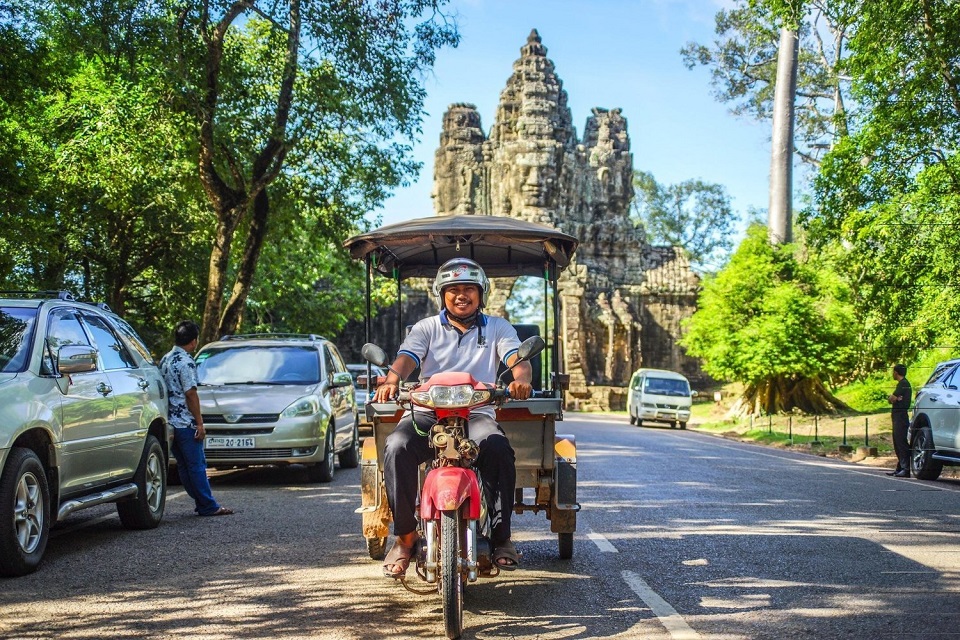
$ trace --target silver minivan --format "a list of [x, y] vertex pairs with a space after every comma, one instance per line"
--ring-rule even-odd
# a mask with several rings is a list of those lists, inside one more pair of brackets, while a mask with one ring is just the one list
[[686, 377], [673, 371], [646, 368], [635, 371], [631, 378], [628, 391], [627, 405], [631, 424], [641, 426], [645, 421], [669, 424], [674, 429], [678, 423], [681, 429], [685, 429], [691, 413], [692, 399], [696, 392], [692, 391]]

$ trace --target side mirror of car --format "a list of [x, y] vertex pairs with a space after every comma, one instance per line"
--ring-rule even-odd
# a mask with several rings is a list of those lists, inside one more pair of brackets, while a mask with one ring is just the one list
[[691, 392], [691, 397], [696, 397], [699, 395], [698, 392], [699, 391], [693, 390]]
[[353, 387], [353, 378], [349, 372], [337, 372], [333, 374], [331, 381], [331, 388], [348, 387]]
[[97, 370], [97, 351], [88, 345], [68, 345], [61, 347], [58, 351], [58, 360], [57, 367], [60, 374], [75, 374]]

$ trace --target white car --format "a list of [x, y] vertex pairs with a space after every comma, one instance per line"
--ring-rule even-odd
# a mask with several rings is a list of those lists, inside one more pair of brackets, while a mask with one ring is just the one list
[[911, 473], [916, 479], [935, 480], [941, 474], [943, 466], [960, 466], [960, 359], [953, 359], [938, 364], [925, 384], [918, 390], [913, 408], [913, 415], [908, 436], [911, 448]]

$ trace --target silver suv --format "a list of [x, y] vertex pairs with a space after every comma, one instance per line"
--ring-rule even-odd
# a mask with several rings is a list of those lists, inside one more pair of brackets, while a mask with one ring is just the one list
[[204, 346], [197, 354], [200, 404], [206, 433], [205, 450], [208, 467], [223, 468], [268, 464], [306, 464], [308, 477], [312, 482], [331, 482], [335, 471], [335, 457], [343, 468], [358, 467], [360, 458], [359, 419], [351, 376], [334, 344], [320, 336], [292, 334], [248, 334], [228, 336]]
[[960, 465], [960, 358], [938, 363], [929, 379], [917, 392], [909, 434], [909, 441], [911, 445], [911, 471], [914, 477], [925, 480], [934, 480], [938, 478], [944, 465], [953, 466]]
[[122, 525], [136, 530], [158, 526], [165, 509], [168, 441], [166, 389], [150, 353], [132, 327], [105, 306], [79, 303], [67, 292], [0, 292], [0, 575], [17, 576], [36, 570], [46, 549], [51, 525], [76, 510], [115, 501]]

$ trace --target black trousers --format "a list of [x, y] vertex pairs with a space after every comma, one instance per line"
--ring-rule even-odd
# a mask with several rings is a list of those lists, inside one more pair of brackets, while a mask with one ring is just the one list
[[891, 414], [893, 444], [898, 461], [897, 470], [910, 470], [910, 452], [908, 440], [909, 417], [907, 411], [893, 411]]
[[[433, 459], [434, 451], [430, 447], [426, 436], [420, 435], [414, 427], [413, 417], [420, 431], [428, 433], [436, 420], [435, 414], [428, 412], [416, 412], [412, 418], [409, 414], [402, 419], [395, 430], [386, 438], [384, 452], [384, 476], [388, 502], [394, 518], [394, 534], [400, 536], [416, 530], [416, 508], [419, 485], [418, 466]], [[479, 470], [484, 494], [491, 516], [491, 545], [498, 546], [511, 538], [510, 520], [515, 496], [516, 475], [515, 454], [505, 434], [494, 419], [484, 414], [472, 413], [469, 422], [469, 436], [479, 447], [479, 455], [473, 466]]]

